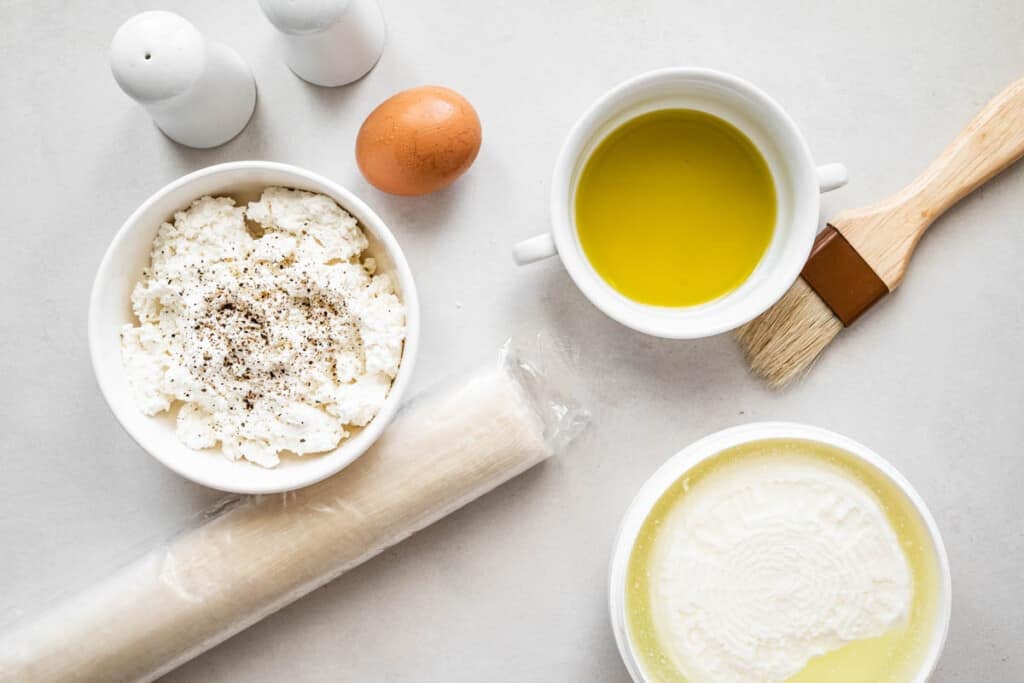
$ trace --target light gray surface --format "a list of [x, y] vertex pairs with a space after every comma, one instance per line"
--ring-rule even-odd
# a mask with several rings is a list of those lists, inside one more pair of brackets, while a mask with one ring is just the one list
[[[862, 204], [898, 188], [932, 158], [986, 99], [1024, 72], [1024, 6], [1017, 0], [984, 2], [688, 2], [384, 0], [391, 37], [378, 68], [356, 85], [331, 91], [303, 84], [281, 62], [254, 0], [164, 2], [240, 52], [253, 66], [260, 89], [256, 116], [242, 136], [215, 151], [190, 151], [169, 143], [116, 87], [107, 66], [107, 44], [121, 20], [155, 3], [5, 0], [0, 7], [0, 173], [2, 179], [0, 391], [0, 621], [95, 577], [176, 529], [218, 494], [178, 479], [139, 449], [113, 420], [90, 374], [85, 325], [88, 289], [104, 248], [125, 217], [154, 190], [185, 172], [219, 161], [259, 158], [295, 163], [326, 174], [364, 197], [391, 226], [406, 250], [424, 301], [423, 343], [415, 390], [489, 355], [505, 337], [545, 329], [573, 340], [579, 347], [581, 386], [590, 394], [596, 422], [584, 442], [567, 456], [538, 468], [166, 677], [171, 681], [625, 681], [605, 614], [605, 573], [618, 518], [640, 483], [671, 454], [709, 431], [751, 420], [789, 419], [830, 427], [868, 444], [896, 464], [926, 498], [946, 538], [954, 578], [954, 623], [935, 681], [1020, 681], [1024, 674], [1019, 635], [1024, 631], [1024, 485], [1021, 262], [1024, 258], [1024, 167], [1014, 168], [951, 212], [923, 242], [904, 288], [836, 342], [805, 383], [773, 395], [746, 374], [738, 350], [727, 337], [682, 344], [639, 336], [606, 319], [584, 300], [555, 261], [517, 270], [509, 255], [510, 244], [545, 228], [550, 170], [563, 135], [588, 102], [622, 79], [655, 67], [684, 64], [718, 67], [751, 79], [778, 99], [803, 129], [818, 161], [846, 161], [853, 181], [825, 199], [825, 214]], [[399, 89], [426, 83], [444, 84], [463, 92], [477, 107], [484, 125], [484, 149], [469, 175], [448, 191], [418, 199], [391, 198], [370, 188], [356, 171], [352, 151], [357, 126], [376, 104]]]

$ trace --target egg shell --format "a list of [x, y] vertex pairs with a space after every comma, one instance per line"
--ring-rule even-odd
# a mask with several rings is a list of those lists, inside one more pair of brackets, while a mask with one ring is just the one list
[[482, 131], [479, 117], [470, 103], [455, 91], [440, 86], [423, 86], [400, 92], [380, 104], [366, 119], [359, 131], [356, 142], [356, 159], [361, 172], [370, 183], [382, 191], [398, 195], [421, 195], [449, 186], [470, 167], [478, 154], [482, 138]]

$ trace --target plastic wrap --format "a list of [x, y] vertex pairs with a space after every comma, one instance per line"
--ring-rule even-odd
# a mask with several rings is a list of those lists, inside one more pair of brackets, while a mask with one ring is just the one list
[[24, 683], [59, 681], [151, 681], [565, 448], [586, 422], [586, 413], [568, 396], [565, 375], [548, 344], [528, 360], [505, 346], [498, 364], [412, 401], [373, 448], [336, 476], [308, 488], [279, 495], [226, 499], [203, 523], [44, 614], [0, 634], [0, 681]]

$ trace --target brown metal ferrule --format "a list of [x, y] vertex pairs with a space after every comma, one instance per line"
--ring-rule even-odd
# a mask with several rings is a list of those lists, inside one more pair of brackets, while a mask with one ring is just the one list
[[839, 231], [830, 224], [817, 237], [801, 276], [845, 326], [849, 326], [865, 311], [889, 292], [885, 283]]

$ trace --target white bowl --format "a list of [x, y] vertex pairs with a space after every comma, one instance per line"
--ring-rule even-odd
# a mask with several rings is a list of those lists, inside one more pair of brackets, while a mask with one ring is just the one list
[[[381, 219], [352, 193], [324, 177], [294, 166], [264, 161], [240, 161], [207, 167], [176, 180], [152, 195], [127, 219], [107, 249], [96, 276], [90, 298], [89, 323], [89, 342], [93, 368], [103, 395], [120, 423], [144, 450], [175, 472], [193, 481], [220, 490], [241, 493], [273, 493], [307, 486], [333, 475], [359, 457], [379, 437], [396, 412], [411, 376], [419, 342], [419, 306], [412, 274], [397, 241]], [[400, 368], [383, 407], [372, 421], [329, 453], [284, 458], [276, 468], [266, 469], [245, 461], [229, 461], [216, 448], [198, 452], [185, 446], [176, 438], [174, 417], [166, 413], [149, 418], [135, 405], [121, 361], [120, 330], [124, 324], [138, 324], [131, 309], [130, 294], [148, 261], [152, 243], [160, 224], [203, 195], [230, 195], [240, 202], [256, 199], [263, 187], [282, 186], [328, 195], [357, 219], [370, 240], [369, 253], [377, 259], [379, 271], [391, 273], [406, 310], [407, 333]]]
[[[700, 68], [666, 68], [635, 76], [610, 90], [587, 109], [568, 134], [555, 165], [551, 186], [550, 209], [551, 231], [517, 244], [512, 252], [516, 261], [522, 265], [558, 254], [574, 283], [592, 303], [615, 321], [645, 334], [672, 339], [694, 339], [722, 333], [752, 320], [778, 301], [790, 288], [806, 262], [818, 230], [820, 194], [846, 184], [846, 169], [840, 163], [817, 166], [799, 129], [778, 103], [750, 82], [724, 72]], [[631, 300], [613, 288], [595, 269], [582, 249], [575, 221], [575, 198], [579, 179], [592, 153], [609, 134], [637, 116], [660, 109], [692, 109], [709, 113], [730, 123], [744, 133], [761, 152], [770, 169], [776, 189], [777, 215], [772, 240], [756, 268], [737, 289], [701, 305], [673, 307], [648, 305]]]
[[939, 574], [938, 581], [936, 620], [927, 653], [912, 683], [924, 683], [933, 672], [945, 643], [951, 615], [951, 577], [948, 559], [938, 528], [924, 501], [905, 478], [889, 463], [870, 449], [842, 435], [823, 429], [803, 424], [782, 422], [764, 422], [743, 425], [716, 432], [693, 443], [665, 462], [643, 485], [627, 509], [620, 527], [611, 564], [609, 601], [613, 630], [620, 654], [633, 680], [639, 683], [647, 681], [637, 657], [627, 628], [625, 606], [626, 578], [630, 556], [641, 528], [653, 507], [669, 487], [695, 466], [729, 448], [766, 439], [797, 439], [811, 441], [835, 447], [863, 461], [894, 484], [913, 505], [929, 534]]

